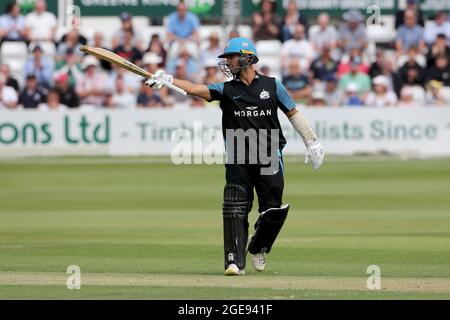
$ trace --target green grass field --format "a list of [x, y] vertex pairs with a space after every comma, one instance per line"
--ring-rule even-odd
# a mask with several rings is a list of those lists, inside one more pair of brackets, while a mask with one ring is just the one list
[[[223, 166], [176, 166], [169, 163], [155, 163], [149, 158], [47, 158], [47, 159], [0, 160], [0, 299], [450, 299], [450, 159], [405, 161], [347, 158], [327, 162], [317, 174], [300, 162], [286, 161], [286, 183], [284, 200], [292, 205], [289, 217], [271, 253], [264, 273], [253, 272], [249, 259], [246, 276], [223, 277], [222, 216], [221, 211], [224, 174]], [[366, 288], [367, 268], [370, 264], [381, 267], [381, 290], [370, 290]], [[67, 290], [66, 285], [68, 265], [78, 265], [81, 269], [81, 290]], [[258, 216], [254, 207], [250, 217], [251, 226]]]

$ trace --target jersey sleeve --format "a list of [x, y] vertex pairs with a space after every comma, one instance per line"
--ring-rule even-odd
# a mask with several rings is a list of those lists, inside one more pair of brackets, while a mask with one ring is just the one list
[[224, 83], [216, 83], [208, 85], [208, 89], [209, 89], [212, 100], [221, 100], [223, 97]]
[[286, 113], [287, 112], [294, 109], [296, 106], [296, 104], [287, 91], [283, 84], [277, 79], [275, 80], [276, 84], [276, 89], [277, 103], [279, 107], [282, 111]]

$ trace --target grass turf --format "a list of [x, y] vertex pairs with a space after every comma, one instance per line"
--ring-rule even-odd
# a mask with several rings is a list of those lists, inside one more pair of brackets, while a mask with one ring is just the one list
[[[248, 263], [247, 276], [223, 280], [222, 224], [221, 207], [224, 178], [223, 166], [177, 166], [167, 163], [153, 163], [147, 159], [76, 158], [0, 160], [0, 299], [73, 299], [231, 299], [331, 299], [450, 299], [450, 160], [374, 161], [354, 161], [350, 158], [343, 161], [329, 162], [317, 173], [300, 163], [290, 162], [286, 164], [284, 201], [292, 205], [289, 217], [269, 257], [266, 273], [257, 274]], [[79, 265], [82, 272], [82, 289], [77, 291], [65, 288], [66, 268], [70, 265]], [[371, 291], [365, 288], [368, 265], [377, 265], [381, 268], [382, 290]], [[255, 207], [250, 216], [251, 226], [257, 216]], [[154, 274], [157, 280], [138, 281]], [[131, 279], [124, 283], [121, 278]]]

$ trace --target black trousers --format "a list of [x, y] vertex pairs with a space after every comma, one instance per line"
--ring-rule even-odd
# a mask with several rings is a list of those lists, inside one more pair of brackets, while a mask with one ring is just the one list
[[282, 204], [282, 199], [284, 186], [283, 165], [281, 157], [279, 170], [275, 174], [269, 175], [261, 174], [261, 166], [254, 164], [226, 164], [226, 184], [235, 184], [243, 186], [247, 190], [249, 205], [249, 213], [251, 209], [254, 197], [254, 191], [255, 189], [258, 198], [259, 212], [261, 213], [271, 208], [279, 208]]

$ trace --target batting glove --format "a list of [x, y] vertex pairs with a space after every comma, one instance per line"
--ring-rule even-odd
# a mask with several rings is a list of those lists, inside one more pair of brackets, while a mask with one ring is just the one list
[[324, 160], [325, 154], [324, 149], [322, 145], [319, 141], [315, 141], [310, 145], [306, 148], [305, 160], [305, 164], [312, 163], [312, 167], [314, 170], [318, 170], [322, 164]]
[[154, 75], [145, 82], [146, 85], [150, 86], [156, 90], [160, 90], [164, 85], [168, 83], [172, 84], [173, 82], [173, 76], [172, 76], [168, 74], [163, 70], [158, 70]]

